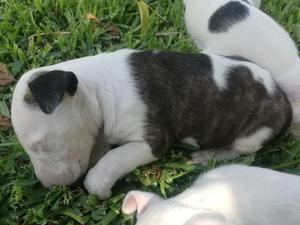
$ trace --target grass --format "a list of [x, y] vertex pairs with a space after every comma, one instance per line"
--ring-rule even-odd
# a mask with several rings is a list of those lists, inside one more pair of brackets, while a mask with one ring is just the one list
[[[5, 63], [16, 80], [26, 71], [35, 67], [51, 64], [73, 58], [96, 54], [105, 51], [111, 51], [126, 47], [142, 49], [165, 49], [186, 52], [193, 52], [197, 51], [185, 31], [183, 21], [183, 7], [180, 0], [148, 0], [149, 12], [148, 28], [145, 33], [141, 33], [141, 22], [137, 2], [132, 0], [12, 0], [0, 0], [0, 62]], [[119, 181], [114, 189], [112, 198], [105, 201], [99, 201], [95, 196], [86, 194], [80, 187], [57, 187], [50, 191], [42, 187], [35, 177], [29, 159], [22, 149], [11, 127], [7, 125], [0, 130], [0, 224], [97, 224], [101, 225], [112, 224], [134, 224], [134, 217], [120, 214], [120, 205], [127, 190], [136, 189], [152, 191], [166, 197], [173, 196], [188, 187], [198, 174], [225, 162], [216, 162], [211, 160], [207, 168], [194, 166], [189, 163], [188, 154], [191, 150], [189, 146], [174, 146], [173, 152], [170, 156], [150, 165], [139, 168]], [[235, 161], [246, 164], [264, 166], [300, 175], [300, 141], [286, 133], [273, 143], [267, 146], [258, 153], [256, 157], [252, 155], [240, 158]], [[289, 31], [299, 48], [300, 44], [300, 0], [265, 0], [262, 8]], [[10, 117], [9, 110], [14, 84], [0, 87], [0, 107], [1, 119], [6, 119]]]

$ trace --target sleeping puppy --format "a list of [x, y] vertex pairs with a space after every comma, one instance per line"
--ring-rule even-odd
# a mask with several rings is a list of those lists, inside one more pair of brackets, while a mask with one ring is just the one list
[[137, 211], [137, 225], [240, 225], [293, 225], [300, 224], [300, 177], [293, 175], [278, 172], [268, 169], [238, 165], [232, 165], [218, 168], [200, 176], [193, 185], [182, 193], [172, 198], [165, 200], [151, 193], [136, 191], [129, 192], [124, 199], [122, 209], [123, 213], [130, 214]]
[[298, 126], [298, 129], [293, 130], [295, 134], [300, 136], [300, 62], [295, 44], [285, 30], [281, 27], [270, 17], [252, 5], [259, 6], [260, 1], [242, 0], [184, 0], [185, 6], [185, 21], [188, 32], [199, 48], [207, 52], [223, 55], [244, 57], [269, 71], [272, 76], [287, 95], [291, 103], [293, 110], [293, 126]]
[[196, 145], [208, 150], [194, 155], [194, 160], [203, 164], [213, 155], [219, 159], [232, 158], [259, 150], [264, 144], [270, 141], [289, 125], [292, 115], [290, 105], [285, 95], [267, 72], [254, 64], [215, 55], [201, 54], [184, 54], [169, 52], [136, 51], [127, 49], [90, 56], [32, 70], [23, 75], [15, 88], [12, 104], [12, 122], [20, 142], [30, 157], [37, 176], [44, 186], [65, 185], [73, 183], [88, 170], [92, 150], [99, 129], [103, 128], [105, 141], [110, 145], [119, 146], [111, 150], [89, 170], [84, 183], [88, 191], [98, 195], [101, 199], [111, 196], [111, 188], [117, 179], [138, 167], [155, 160], [167, 153], [171, 145], [181, 141]]

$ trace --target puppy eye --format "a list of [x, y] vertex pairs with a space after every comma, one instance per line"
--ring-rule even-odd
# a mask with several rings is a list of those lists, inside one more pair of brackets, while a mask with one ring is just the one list
[[37, 140], [33, 141], [32, 142], [29, 149], [33, 152], [42, 152], [47, 151], [47, 148], [44, 148], [48, 146], [45, 143], [44, 138], [41, 139], [38, 139], [38, 142]]
[[41, 150], [41, 146], [42, 146], [40, 142], [38, 142], [40, 141], [36, 142], [32, 144], [30, 150], [31, 148], [32, 152], [39, 152]]
[[39, 150], [39, 146], [37, 145], [33, 145], [31, 148], [32, 151], [34, 152], [38, 152]]

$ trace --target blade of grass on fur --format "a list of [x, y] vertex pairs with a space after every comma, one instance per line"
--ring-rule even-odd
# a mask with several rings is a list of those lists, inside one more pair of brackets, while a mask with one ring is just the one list
[[145, 35], [147, 31], [149, 23], [149, 11], [148, 6], [145, 2], [141, 0], [137, 0], [141, 22], [141, 37], [143, 38]]

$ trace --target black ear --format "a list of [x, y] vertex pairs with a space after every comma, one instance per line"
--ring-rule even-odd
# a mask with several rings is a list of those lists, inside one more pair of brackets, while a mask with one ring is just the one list
[[47, 114], [51, 114], [62, 100], [62, 99], [66, 91], [71, 97], [75, 94], [77, 90], [78, 80], [74, 73], [58, 70], [47, 72], [41, 75], [35, 79], [28, 83], [29, 88], [32, 94], [34, 99], [38, 104], [43, 112]]

